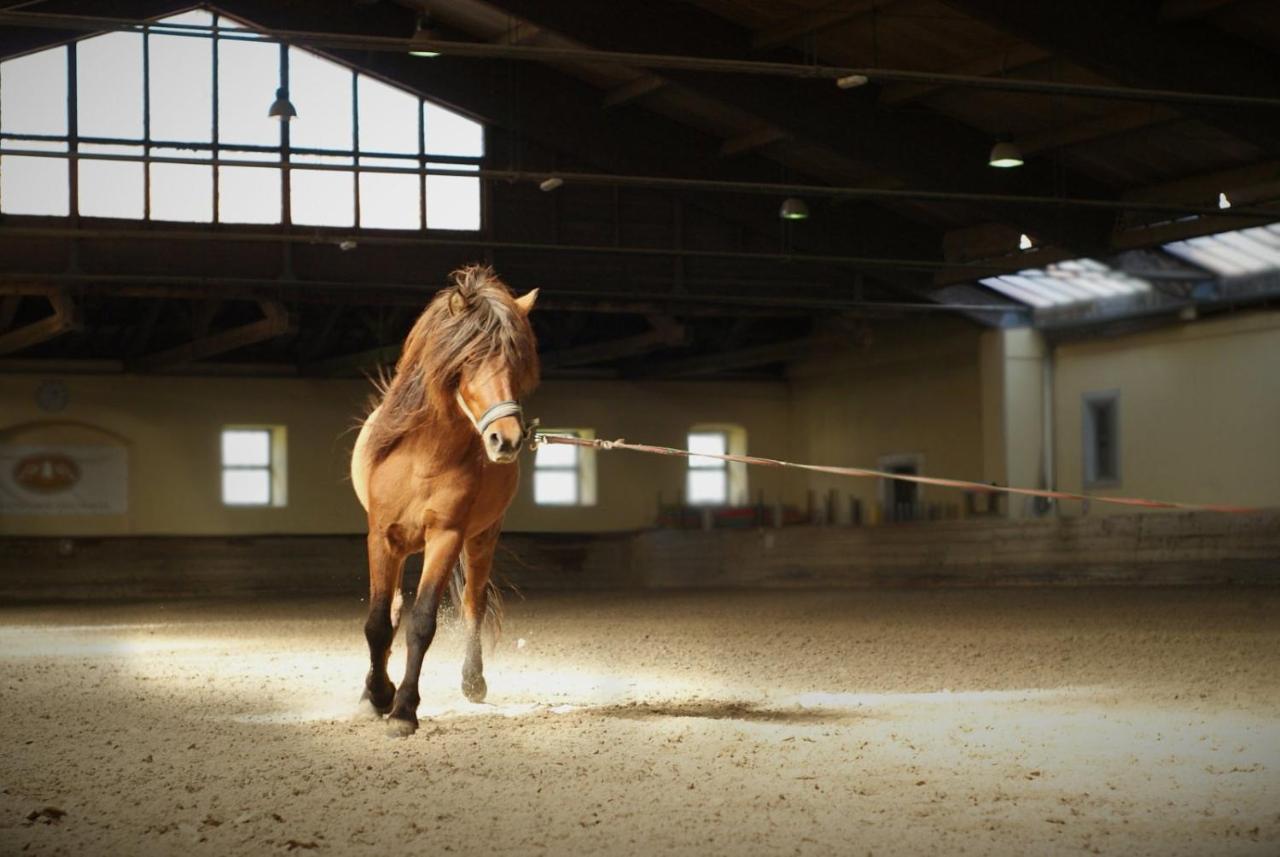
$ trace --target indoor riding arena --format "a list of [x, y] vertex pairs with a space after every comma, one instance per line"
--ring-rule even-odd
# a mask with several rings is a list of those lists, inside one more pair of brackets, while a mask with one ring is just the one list
[[1150, 855], [1280, 855], [1280, 5], [1266, 0], [540, 0], [0, 0], [0, 855], [210, 855]]

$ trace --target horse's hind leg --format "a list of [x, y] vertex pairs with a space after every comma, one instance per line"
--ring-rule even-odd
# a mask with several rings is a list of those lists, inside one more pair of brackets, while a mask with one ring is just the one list
[[464, 561], [466, 583], [462, 598], [461, 610], [467, 629], [466, 653], [462, 673], [462, 690], [466, 698], [473, 703], [483, 702], [487, 693], [487, 686], [483, 674], [483, 666], [481, 632], [487, 610], [489, 593], [489, 581], [500, 528], [496, 526], [490, 530], [468, 541], [465, 548]]
[[389, 733], [395, 736], [407, 736], [417, 730], [418, 722], [416, 713], [420, 700], [418, 685], [423, 659], [436, 630], [438, 608], [450, 571], [458, 559], [461, 547], [461, 534], [452, 530], [437, 530], [428, 533], [425, 543], [422, 575], [415, 600], [410, 610], [406, 627], [407, 652], [405, 673], [400, 688], [396, 691], [388, 722]]
[[370, 714], [382, 715], [390, 711], [396, 689], [387, 673], [387, 663], [399, 616], [401, 601], [400, 587], [405, 554], [394, 532], [383, 533], [372, 528], [368, 540], [370, 583], [369, 608], [365, 625], [365, 632], [370, 654], [370, 664], [361, 701], [361, 711]]

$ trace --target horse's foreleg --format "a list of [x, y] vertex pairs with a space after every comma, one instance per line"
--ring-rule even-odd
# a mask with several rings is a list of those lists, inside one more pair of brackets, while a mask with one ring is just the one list
[[488, 587], [500, 526], [495, 526], [490, 530], [467, 541], [464, 552], [466, 580], [462, 600], [462, 612], [467, 630], [466, 652], [462, 674], [462, 690], [466, 698], [473, 703], [483, 702], [487, 693], [487, 686], [483, 674], [483, 666], [481, 632], [487, 608]]
[[428, 533], [425, 541], [423, 570], [416, 597], [406, 622], [406, 639], [407, 649], [405, 674], [400, 687], [395, 696], [388, 722], [389, 734], [400, 736], [410, 735], [416, 730], [418, 723], [416, 713], [420, 700], [418, 684], [423, 659], [435, 633], [439, 603], [450, 572], [457, 560], [461, 549], [461, 535], [455, 531], [435, 531]]
[[370, 584], [369, 608], [365, 625], [365, 632], [370, 654], [370, 668], [366, 677], [364, 693], [361, 698], [361, 709], [367, 713], [380, 715], [389, 712], [396, 689], [387, 673], [387, 662], [398, 619], [401, 578], [405, 556], [386, 534], [371, 529], [368, 541]]

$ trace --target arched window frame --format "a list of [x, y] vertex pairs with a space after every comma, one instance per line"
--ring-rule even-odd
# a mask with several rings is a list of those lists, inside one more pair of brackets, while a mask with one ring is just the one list
[[[360, 196], [363, 176], [406, 175], [417, 178], [417, 225], [384, 228], [480, 231], [485, 217], [479, 171], [484, 155], [484, 126], [398, 82], [388, 81], [315, 50], [299, 48], [208, 6], [123, 31], [141, 35], [142, 55], [141, 93], [143, 128], [141, 136], [110, 137], [81, 135], [77, 120], [80, 113], [77, 61], [80, 44], [105, 34], [97, 33], [31, 53], [63, 52], [66, 63], [66, 133], [33, 133], [3, 129], [3, 103], [0, 107], [0, 179], [6, 166], [14, 172], [43, 158], [63, 162], [66, 170], [66, 203], [43, 213], [58, 216], [95, 216], [83, 211], [79, 186], [83, 165], [142, 164], [142, 210], [140, 216], [127, 215], [123, 219], [166, 220], [152, 215], [155, 169], [181, 165], [210, 168], [210, 216], [184, 220], [209, 223], [252, 222], [322, 226], [298, 216], [291, 187], [292, 173], [337, 173], [352, 176], [352, 222], [344, 228], [372, 229], [361, 218]], [[270, 88], [289, 90], [290, 53], [300, 51], [347, 70], [351, 82], [352, 134], [348, 148], [309, 148], [292, 145], [290, 122], [276, 122], [279, 137], [274, 144], [249, 144], [219, 139], [220, 47], [233, 41], [276, 44], [279, 54], [278, 77]], [[154, 37], [180, 37], [211, 40], [211, 99], [209, 140], [156, 139], [151, 132], [151, 44]], [[361, 78], [388, 86], [417, 100], [418, 146], [415, 153], [366, 150], [360, 146], [360, 85]], [[224, 178], [248, 168], [279, 175], [279, 212], [258, 220], [226, 219], [220, 209]], [[477, 144], [462, 155], [433, 149], [427, 115], [446, 116], [479, 126]], [[432, 210], [433, 194], [451, 185], [474, 193], [460, 221]], [[210, 14], [210, 24], [182, 23], [191, 14]], [[7, 210], [0, 180], [0, 211], [21, 214], [33, 212]], [[264, 116], [270, 103], [269, 98], [260, 105]]]

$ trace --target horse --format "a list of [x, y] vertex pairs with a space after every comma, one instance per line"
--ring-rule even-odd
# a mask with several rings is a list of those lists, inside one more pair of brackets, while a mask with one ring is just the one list
[[[527, 434], [520, 402], [540, 381], [536, 341], [528, 317], [537, 299], [537, 288], [517, 298], [488, 266], [473, 265], [454, 271], [449, 285], [435, 295], [409, 332], [391, 378], [379, 383], [373, 408], [363, 423], [352, 454], [351, 477], [357, 497], [367, 513], [370, 597], [364, 630], [371, 660], [359, 706], [364, 717], [386, 717], [389, 735], [409, 736], [418, 729], [419, 677], [424, 656], [433, 639], [443, 590], [450, 581], [468, 634], [461, 686], [468, 701], [483, 702], [487, 692], [481, 650], [481, 631], [486, 615], [500, 622], [502, 607], [489, 577], [504, 515], [516, 491], [519, 477], [518, 456]], [[407, 659], [404, 677], [398, 690], [387, 674], [387, 663], [402, 611], [401, 581], [406, 557], [419, 551], [424, 555], [421, 578], [406, 626]]]

